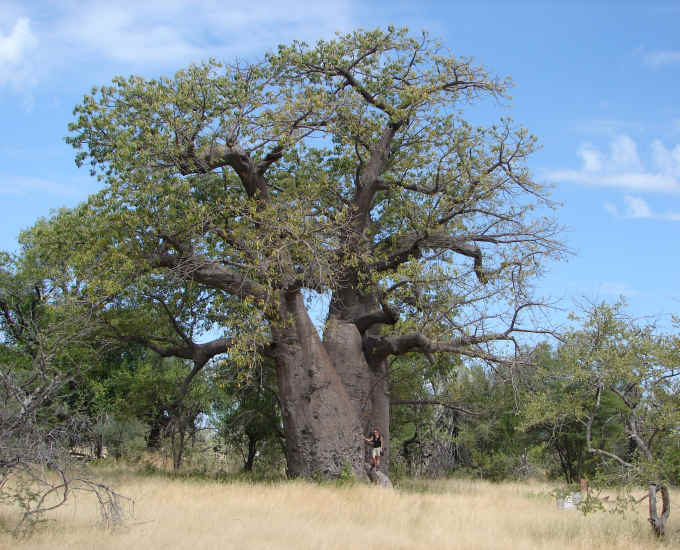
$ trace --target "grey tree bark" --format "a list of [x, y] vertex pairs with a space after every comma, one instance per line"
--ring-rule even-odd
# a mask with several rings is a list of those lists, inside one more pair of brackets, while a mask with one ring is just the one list
[[[335, 295], [331, 305], [323, 343], [348, 395], [352, 407], [358, 415], [363, 435], [377, 428], [383, 437], [384, 455], [381, 460], [381, 470], [386, 473], [389, 469], [389, 375], [387, 359], [383, 357], [373, 360], [366, 355], [365, 337], [372, 334], [377, 335], [380, 326], [365, 320], [380, 307], [374, 298], [361, 295], [355, 291], [345, 291]], [[364, 447], [364, 461], [368, 462], [370, 449]]]
[[[670, 495], [668, 487], [665, 485], [658, 485], [655, 483], [650, 483], [649, 490], [649, 521], [657, 537], [661, 537], [665, 535], [666, 526], [670, 513]], [[661, 516], [658, 515], [657, 510], [657, 490], [659, 490], [662, 497], [662, 507]]]
[[343, 383], [306, 310], [301, 292], [282, 294], [280, 305], [282, 322], [273, 323], [272, 329], [281, 407], [285, 433], [288, 474], [294, 477], [335, 476], [348, 468], [356, 477], [365, 478], [363, 451], [362, 429], [358, 413]]

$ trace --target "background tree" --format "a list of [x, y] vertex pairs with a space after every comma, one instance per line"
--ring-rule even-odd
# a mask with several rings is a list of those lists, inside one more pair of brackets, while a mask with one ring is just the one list
[[73, 405], [69, 385], [90, 366], [98, 353], [89, 340], [94, 328], [89, 321], [88, 309], [70, 297], [58, 283], [38, 277], [39, 270], [4, 253], [0, 253], [0, 502], [18, 507], [21, 513], [13, 529], [14, 534], [25, 533], [42, 520], [45, 512], [61, 506], [78, 490], [96, 493], [104, 521], [118, 522], [123, 518], [119, 495], [96, 479], [83, 465], [74, 460], [71, 451], [88, 442], [91, 427], [86, 416]]
[[[211, 300], [194, 283], [170, 277], [162, 280], [147, 273], [117, 286], [112, 279], [103, 280], [82, 269], [77, 276], [71, 269], [69, 247], [79, 247], [83, 242], [73, 241], [77, 228], [79, 208], [72, 211], [63, 209], [50, 220], [41, 220], [21, 235], [22, 254], [27, 257], [36, 256], [44, 269], [61, 270], [71, 293], [90, 306], [92, 327], [97, 329], [91, 337], [111, 352], [100, 357], [96, 367], [78, 380], [76, 390], [83, 404], [96, 409], [105, 422], [99, 427], [110, 434], [109, 443], [119, 442], [109, 449], [117, 455], [128, 431], [132, 439], [141, 422], [148, 425], [147, 441], [149, 448], [159, 449], [162, 435], [166, 432], [177, 438], [177, 452], [173, 452], [175, 466], [180, 467], [182, 453], [187, 411], [194, 410], [194, 419], [207, 405], [196, 408], [196, 379], [201, 378], [202, 370], [211, 359], [225, 353], [230, 339], [223, 337], [204, 338], [216, 319], [207, 319], [200, 313], [205, 302]], [[138, 397], [130, 402], [129, 392]], [[64, 239], [65, 232], [71, 235], [71, 240]]]
[[107, 395], [105, 421], [100, 426], [100, 430], [108, 436], [104, 438], [109, 454], [119, 458], [124, 455], [128, 458], [138, 456], [144, 447], [154, 452], [169, 448], [174, 470], [182, 466], [188, 436], [194, 440], [204, 415], [210, 413], [214, 390], [205, 370], [195, 376], [181, 400], [177, 400], [177, 391], [193, 367], [189, 362], [174, 358], [162, 358], [149, 351], [134, 364], [124, 364], [114, 370], [109, 370], [100, 380]]
[[270, 359], [243, 377], [238, 370], [223, 364], [217, 366], [215, 377], [215, 396], [211, 413], [211, 419], [218, 432], [219, 437], [224, 441], [227, 448], [235, 448], [243, 458], [243, 471], [252, 472], [258, 455], [267, 455], [275, 461], [283, 455], [282, 448], [284, 441], [275, 376], [275, 367]]
[[[275, 362], [290, 475], [337, 475], [348, 463], [355, 475], [365, 475], [361, 433], [374, 424], [389, 438], [388, 357], [412, 353], [453, 353], [495, 362], [506, 348], [493, 344], [514, 342], [516, 334], [532, 329], [522, 323], [522, 313], [534, 304], [528, 284], [545, 258], [561, 252], [552, 220], [531, 214], [537, 205], [549, 205], [540, 186], [531, 179], [524, 162], [535, 147], [535, 139], [506, 119], [488, 127], [471, 125], [462, 118], [462, 108], [484, 96], [502, 99], [510, 82], [494, 78], [468, 60], [453, 57], [428, 36], [410, 37], [404, 29], [357, 31], [311, 47], [301, 43], [283, 46], [259, 63], [225, 65], [214, 60], [179, 72], [172, 79], [114, 78], [113, 85], [94, 89], [77, 108], [69, 142], [78, 150], [77, 163], [89, 162], [106, 187], [71, 215], [69, 230], [54, 229], [71, 244], [62, 245], [77, 276], [88, 280], [88, 292], [100, 299], [132, 288], [141, 277], [196, 283], [206, 298], [201, 319], [219, 319], [227, 334], [238, 324], [242, 341], [229, 348], [229, 355], [245, 366], [263, 345], [270, 348]], [[322, 340], [310, 319], [302, 290], [331, 294], [330, 307]]]
[[390, 403], [391, 407], [390, 430], [395, 457], [404, 463], [406, 473], [411, 476], [433, 476], [448, 475], [465, 462], [467, 451], [459, 445], [458, 437], [461, 415], [476, 414], [455, 401], [448, 391], [451, 381], [456, 378], [458, 370], [464, 369], [453, 356], [441, 355], [434, 361], [429, 361], [421, 354], [411, 354], [391, 359], [389, 363], [390, 373]]
[[[409, 474], [437, 477], [449, 475], [456, 471], [494, 480], [521, 478], [538, 473], [538, 464], [534, 456], [538, 442], [534, 434], [522, 430], [524, 404], [521, 395], [521, 382], [520, 373], [524, 374], [529, 365], [498, 365], [493, 368], [475, 361], [455, 362], [449, 357], [440, 357], [426, 368], [419, 369], [407, 364], [404, 369], [392, 370], [392, 405], [399, 405], [392, 414], [394, 434], [401, 446], [401, 454], [405, 458]], [[410, 384], [395, 384], [401, 374], [407, 376]], [[422, 373], [419, 379], [415, 373]]]
[[[611, 306], [604, 303], [590, 308], [581, 326], [566, 335], [549, 370], [541, 372], [544, 391], [533, 395], [527, 413], [530, 420], [551, 424], [558, 429], [566, 423], [579, 425], [587, 453], [597, 460], [597, 474], [604, 483], [630, 484], [653, 483], [650, 492], [650, 521], [657, 534], [663, 534], [670, 507], [669, 484], [678, 482], [677, 431], [680, 420], [680, 374], [677, 361], [677, 340], [658, 333], [653, 325], [640, 325], [625, 315], [622, 302]], [[661, 487], [664, 513], [659, 517], [656, 511], [656, 486]]]
[[[582, 425], [573, 414], [573, 401], [569, 396], [574, 388], [570, 379], [562, 377], [560, 349], [544, 342], [537, 345], [532, 352], [533, 366], [522, 370], [521, 377], [522, 400], [525, 405], [522, 409], [524, 419], [528, 410], [533, 410], [536, 405], [531, 403], [539, 400], [544, 408], [550, 402], [551, 413], [537, 423], [530, 412], [531, 426], [526, 431], [534, 442], [542, 446], [541, 453], [549, 477], [563, 477], [567, 484], [576, 484], [584, 477], [593, 477], [597, 463], [587, 451], [585, 432]], [[598, 422], [596, 430], [605, 438], [606, 433], [600, 433], [608, 427]], [[608, 426], [619, 431], [615, 425]]]

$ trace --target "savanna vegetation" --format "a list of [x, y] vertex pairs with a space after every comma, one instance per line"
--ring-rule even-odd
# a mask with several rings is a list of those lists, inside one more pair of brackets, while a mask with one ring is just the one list
[[[18, 535], [57, 513], [57, 545], [87, 545], [86, 511], [69, 509], [73, 493], [94, 500], [108, 525], [121, 524], [133, 496], [141, 525], [111, 536], [100, 547], [123, 545], [133, 531], [147, 533], [158, 546], [176, 538], [174, 514], [196, 514], [213, 524], [193, 546], [225, 539], [224, 527], [236, 546], [281, 543], [312, 525], [308, 547], [351, 547], [379, 537], [393, 547], [487, 548], [503, 536], [516, 547], [613, 548], [650, 544], [639, 517], [647, 516], [656, 535], [667, 533], [670, 492], [680, 481], [680, 341], [676, 333], [628, 317], [624, 303], [584, 304], [562, 332], [538, 325], [532, 312], [546, 310], [531, 288], [546, 262], [566, 254], [547, 193], [526, 169], [536, 139], [507, 118], [488, 125], [466, 118], [465, 109], [485, 100], [504, 102], [510, 82], [490, 75], [467, 59], [454, 57], [432, 38], [390, 28], [385, 31], [357, 31], [328, 42], [282, 46], [256, 63], [208, 61], [156, 80], [116, 77], [111, 85], [94, 88], [76, 108], [68, 140], [102, 185], [86, 202], [38, 221], [21, 235], [18, 253], [0, 255], [0, 525]], [[570, 486], [586, 478], [593, 488], [581, 506], [584, 512], [613, 508], [625, 516], [595, 520], [545, 511], [551, 480]], [[356, 484], [371, 475], [364, 435], [376, 427], [384, 436], [381, 469], [401, 490], [391, 493]], [[256, 488], [233, 480], [236, 475], [280, 482]], [[634, 499], [647, 491], [650, 507], [642, 515]], [[509, 509], [526, 511], [518, 524], [506, 514]], [[120, 478], [111, 464], [136, 470]], [[323, 484], [284, 482], [285, 477], [314, 480]], [[487, 482], [522, 480], [524, 484], [494, 486]], [[252, 527], [266, 516], [269, 529]], [[323, 326], [314, 326], [312, 316], [323, 315]], [[39, 534], [30, 544], [48, 544]], [[338, 519], [332, 528], [324, 515]]]
[[447, 549], [488, 550], [500, 548], [592, 550], [649, 550], [672, 547], [678, 542], [677, 534], [668, 534], [663, 544], [648, 529], [644, 504], [627, 514], [586, 515], [557, 509], [549, 485], [535, 482], [506, 482], [500, 485], [486, 481], [452, 479], [412, 483], [403, 489], [391, 491], [362, 484], [342, 486], [331, 484], [321, 485], [297, 480], [272, 484], [230, 483], [122, 475], [116, 482], [122, 492], [135, 495], [135, 518], [122, 529], [103, 531], [96, 527], [97, 515], [83, 500], [70, 502], [55, 513], [55, 521], [29, 539], [15, 539], [0, 533], [0, 547], [21, 550], [63, 550], [136, 548], [142, 546], [151, 550], [166, 548], [225, 549], [253, 548], [302, 549], [360, 549], [377, 542], [390, 549]]

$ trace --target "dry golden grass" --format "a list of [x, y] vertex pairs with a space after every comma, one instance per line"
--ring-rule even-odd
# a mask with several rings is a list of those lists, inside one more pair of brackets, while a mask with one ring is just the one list
[[653, 539], [645, 518], [645, 506], [640, 504], [638, 513], [624, 517], [607, 514], [595, 514], [585, 517], [577, 511], [558, 511], [546, 485], [511, 483], [497, 485], [477, 481], [451, 480], [430, 483], [425, 492], [410, 490], [388, 490], [361, 485], [339, 487], [300, 482], [285, 482], [273, 484], [222, 483], [203, 481], [130, 476], [119, 479], [119, 491], [135, 498], [135, 518], [125, 527], [111, 533], [95, 527], [96, 510], [81, 500], [62, 508], [52, 518], [56, 519], [30, 539], [17, 541], [0, 534], [0, 548], [17, 550], [40, 549], [58, 550], [109, 549], [186, 549], [190, 550], [243, 549], [362, 549], [378, 547], [384, 549], [500, 549], [649, 549], [673, 546], [678, 543], [677, 533], [671, 524], [671, 539], [662, 544]]

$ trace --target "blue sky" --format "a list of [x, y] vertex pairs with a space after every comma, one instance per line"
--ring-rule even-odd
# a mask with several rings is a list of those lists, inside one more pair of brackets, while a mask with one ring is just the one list
[[282, 42], [331, 38], [335, 31], [403, 24], [415, 32], [425, 29], [438, 38], [456, 55], [472, 57], [494, 74], [511, 76], [515, 82], [509, 106], [490, 104], [470, 116], [511, 116], [537, 136], [543, 148], [529, 162], [537, 180], [555, 185], [552, 197], [563, 204], [557, 216], [566, 229], [563, 239], [576, 254], [564, 263], [550, 265], [538, 287], [541, 294], [560, 299], [562, 308], [573, 309], [573, 299], [612, 300], [625, 295], [635, 316], [680, 314], [680, 104], [677, 97], [680, 86], [680, 2], [613, 0], [609, 1], [405, 2], [336, 1], [331, 3], [268, 1], [145, 1], [129, 2], [0, 0], [0, 199], [2, 218], [0, 249], [15, 250], [18, 232], [59, 206], [74, 206], [98, 187], [85, 170], [75, 168], [72, 151], [63, 141], [73, 107], [92, 86], [108, 83], [115, 74], [139, 74], [150, 77], [171, 73], [191, 62], [209, 58], [255, 58]]

